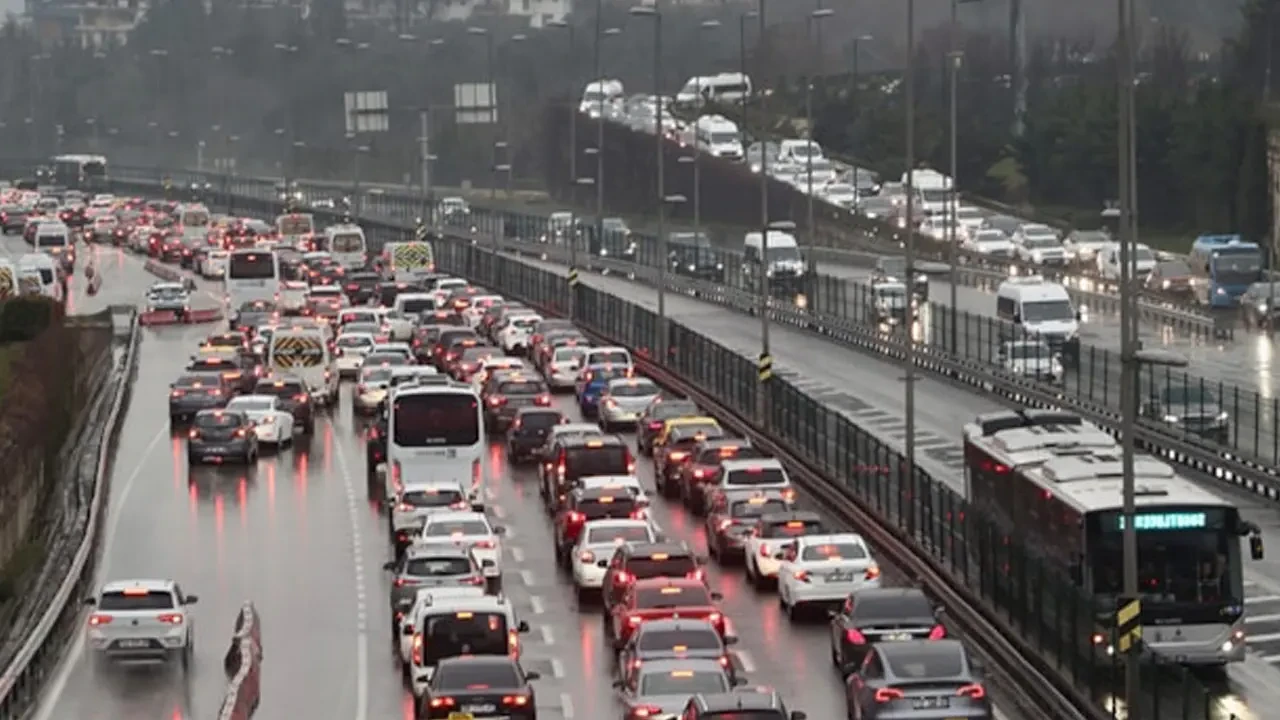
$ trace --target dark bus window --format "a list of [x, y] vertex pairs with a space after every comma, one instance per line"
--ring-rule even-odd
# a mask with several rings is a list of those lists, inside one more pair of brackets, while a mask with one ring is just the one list
[[474, 445], [481, 437], [481, 429], [474, 397], [463, 394], [437, 394], [428, 393], [405, 395], [397, 398], [394, 404], [394, 445], [405, 447], [462, 446]]

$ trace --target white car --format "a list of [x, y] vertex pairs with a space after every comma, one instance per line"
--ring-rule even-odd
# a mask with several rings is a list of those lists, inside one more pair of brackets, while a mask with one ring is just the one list
[[1024, 262], [1036, 265], [1063, 266], [1067, 261], [1066, 253], [1061, 244], [1056, 238], [1044, 236], [1032, 236], [1023, 239], [1017, 246], [1017, 257]]
[[983, 229], [986, 222], [986, 217], [982, 210], [974, 206], [960, 205], [955, 212], [955, 218], [959, 225], [965, 229], [968, 235], [971, 235], [979, 230]]
[[384, 497], [390, 498], [390, 524], [393, 545], [400, 549], [413, 542], [418, 530], [429, 517], [438, 514], [471, 510], [471, 504], [466, 490], [457, 481], [440, 481], [427, 478], [401, 478], [399, 487], [391, 473], [387, 473]]
[[505, 353], [518, 355], [525, 353], [530, 339], [537, 324], [544, 319], [538, 314], [522, 314], [510, 318], [498, 334], [499, 343]]
[[849, 183], [829, 183], [816, 193], [821, 199], [835, 206], [848, 209], [853, 207], [857, 204], [858, 196], [856, 188]]
[[230, 255], [227, 250], [210, 250], [199, 259], [197, 268], [200, 275], [206, 279], [213, 280], [221, 279], [224, 277], [226, 265]]
[[583, 489], [609, 489], [624, 490], [630, 494], [638, 508], [647, 508], [650, 504], [650, 500], [639, 478], [633, 475], [599, 475], [580, 478], [577, 482], [577, 486]]
[[170, 580], [137, 579], [106, 582], [96, 594], [84, 602], [93, 609], [87, 620], [86, 636], [89, 647], [103, 660], [133, 663], [156, 663], [179, 662], [184, 671], [188, 669], [193, 654], [194, 622], [187, 608], [198, 601], [197, 596], [184, 594], [176, 582]]
[[279, 306], [283, 314], [297, 314], [302, 312], [306, 309], [309, 285], [301, 281], [285, 281], [281, 283]]
[[353, 405], [353, 410], [358, 413], [373, 413], [386, 398], [392, 375], [392, 367], [362, 367], [357, 378], [357, 384], [352, 395]]
[[994, 259], [1011, 258], [1015, 256], [1017, 247], [1004, 232], [998, 229], [981, 229], [974, 232], [962, 242], [962, 248]]
[[430, 294], [433, 298], [434, 305], [437, 309], [441, 309], [445, 304], [452, 293], [456, 290], [465, 289], [470, 285], [467, 280], [459, 278], [441, 278], [436, 280], [435, 285]]
[[[949, 241], [952, 225], [951, 219], [943, 215], [932, 215], [925, 218], [919, 226], [919, 232], [941, 242]], [[967, 229], [957, 222], [954, 226], [956, 241], [962, 243], [967, 236]]]
[[385, 313], [379, 313], [376, 309], [368, 308], [359, 307], [342, 310], [338, 318], [338, 322], [340, 326], [345, 326], [352, 323], [373, 324], [381, 327], [384, 323], [384, 317]]
[[341, 333], [336, 340], [336, 348], [338, 355], [336, 363], [341, 377], [354, 377], [358, 375], [362, 367], [364, 359], [372, 350], [376, 343], [374, 336], [368, 333]]
[[370, 349], [370, 354], [376, 354], [393, 353], [402, 355], [410, 363], [415, 362], [415, 358], [412, 347], [408, 342], [378, 342]]
[[411, 607], [401, 621], [397, 634], [397, 643], [401, 664], [406, 666], [411, 664], [414, 632], [425, 609], [434, 606], [444, 599], [485, 597], [486, 591], [483, 586], [439, 586], [418, 589]]
[[1034, 379], [1055, 380], [1063, 378], [1063, 369], [1060, 356], [1051, 349], [1048, 344], [1041, 340], [1033, 339], [1003, 342], [999, 349], [1000, 364], [1009, 372], [1015, 375]]
[[[410, 310], [391, 309], [386, 314], [386, 323], [389, 327], [390, 338], [394, 340], [407, 340], [411, 338], [418, 313]], [[396, 308], [412, 308], [420, 306], [427, 308], [434, 308], [439, 307], [431, 293], [400, 293], [396, 298]]]
[[254, 424], [254, 429], [259, 442], [279, 447], [292, 442], [294, 427], [293, 413], [280, 409], [279, 400], [275, 395], [244, 395], [234, 398], [226, 405], [226, 409], [243, 412]]
[[844, 601], [852, 591], [880, 587], [881, 570], [860, 535], [854, 533], [811, 534], [798, 538], [778, 553], [780, 567], [778, 586], [780, 604], [790, 619], [797, 619], [800, 611], [813, 604], [829, 605]]
[[658, 542], [658, 533], [648, 521], [643, 519], [604, 519], [591, 521], [585, 524], [571, 553], [571, 569], [576, 591], [580, 599], [601, 589], [610, 560], [618, 546], [626, 542], [647, 543]]
[[474, 329], [478, 327], [482, 319], [489, 308], [496, 304], [501, 304], [505, 302], [503, 297], [496, 295], [477, 295], [472, 297], [470, 305], [462, 311], [462, 315], [468, 326]]
[[744, 567], [747, 581], [758, 589], [765, 590], [778, 579], [781, 566], [779, 556], [786, 546], [802, 535], [823, 533], [827, 531], [820, 517], [815, 513], [791, 509], [786, 511], [766, 513], [757, 518], [750, 535], [746, 537], [744, 544]]
[[661, 388], [649, 379], [632, 377], [611, 379], [598, 399], [598, 421], [603, 431], [611, 433], [615, 427], [634, 428], [640, 417], [653, 401], [662, 394]]
[[585, 358], [586, 346], [562, 346], [555, 349], [545, 369], [545, 376], [549, 385], [552, 390], [565, 390], [575, 388], [582, 360]]
[[495, 356], [484, 359], [479, 368], [471, 378], [472, 388], [479, 394], [490, 373], [500, 370], [515, 370], [527, 372], [531, 372], [523, 359], [503, 356]]
[[501, 538], [506, 532], [505, 527], [491, 525], [483, 512], [460, 510], [447, 510], [428, 515], [420, 531], [412, 540], [417, 544], [440, 543], [450, 543], [469, 547], [479, 562], [486, 579], [500, 578], [502, 557]]

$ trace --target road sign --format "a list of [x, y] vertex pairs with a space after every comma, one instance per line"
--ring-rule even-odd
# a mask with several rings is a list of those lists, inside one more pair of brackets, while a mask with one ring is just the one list
[[765, 382], [773, 377], [773, 360], [771, 355], [761, 353], [758, 359], [758, 376], [760, 382]]
[[389, 131], [389, 116], [387, 95], [386, 91], [360, 91], [344, 93], [344, 102], [347, 133], [384, 133]]
[[455, 118], [456, 124], [496, 124], [498, 115], [496, 104], [496, 86], [488, 83], [461, 83], [454, 86], [454, 98]]
[[1128, 652], [1132, 649], [1137, 650], [1142, 637], [1141, 614], [1141, 600], [1136, 598], [1121, 598], [1118, 602], [1116, 617], [1117, 649], [1122, 653]]

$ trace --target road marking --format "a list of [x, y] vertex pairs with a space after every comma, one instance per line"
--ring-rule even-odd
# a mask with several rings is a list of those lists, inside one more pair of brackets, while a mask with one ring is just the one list
[[523, 582], [528, 586], [532, 586], [536, 585], [534, 573], [530, 570], [520, 570], [520, 575]]
[[357, 496], [355, 484], [349, 471], [342, 443], [333, 443], [347, 499], [354, 563], [357, 619], [357, 640], [356, 669], [357, 675], [355, 720], [366, 720], [368, 715], [369, 697], [368, 610], [364, 566], [362, 539], [359, 524], [359, 515], [361, 504]]
[[551, 626], [547, 625], [543, 625], [539, 627], [543, 642], [548, 645], [554, 645], [555, 643]]
[[569, 720], [574, 717], [574, 709], [571, 695], [568, 693], [561, 693], [562, 714], [565, 719]]
[[754, 673], [756, 669], [756, 666], [752, 657], [748, 650], [737, 650], [736, 654], [744, 672], [749, 673]]
[[1280, 595], [1263, 595], [1251, 597], [1246, 596], [1244, 600], [1245, 605], [1255, 604], [1267, 602], [1280, 601]]
[[523, 548], [516, 546], [507, 546], [513, 559], [518, 563], [523, 563], [525, 558]]
[[545, 607], [541, 597], [535, 595], [530, 597], [530, 605], [534, 614], [545, 614]]
[[1253, 616], [1246, 615], [1245, 617], [1246, 623], [1251, 622], [1256, 623], [1280, 621], [1280, 614], [1263, 614], [1259, 615], [1251, 615]]
[[551, 659], [552, 674], [554, 678], [561, 679], [565, 677], [565, 669], [562, 661], [556, 657]]

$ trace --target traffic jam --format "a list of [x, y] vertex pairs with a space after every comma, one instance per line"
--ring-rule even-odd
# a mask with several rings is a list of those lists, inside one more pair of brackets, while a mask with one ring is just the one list
[[[137, 253], [223, 280], [228, 326], [205, 337], [169, 390], [169, 421], [184, 434], [188, 464], [255, 464], [261, 454], [289, 452], [310, 439], [320, 414], [342, 412], [340, 383], [350, 383], [349, 410], [364, 427], [367, 492], [386, 520], [387, 637], [418, 719], [537, 718], [539, 674], [521, 664], [530, 624], [503, 588], [523, 562], [482, 492], [481, 458], [501, 452], [508, 466], [533, 482], [547, 519], [559, 580], [574, 588], [580, 613], [599, 615], [604, 653], [612, 656], [618, 715], [623, 720], [800, 720], [804, 698], [787, 697], [755, 679], [735, 656], [736, 623], [721, 607], [720, 575], [740, 569], [755, 592], [776, 594], [779, 614], [789, 622], [826, 627], [833, 675], [842, 680], [848, 718], [935, 720], [995, 717], [979, 662], [944, 627], [940, 609], [918, 588], [891, 585], [864, 538], [807, 508], [784, 463], [730, 432], [690, 400], [674, 395], [640, 373], [627, 348], [599, 346], [572, 323], [435, 270], [430, 244], [417, 240], [389, 244], [371, 256], [357, 225], [341, 224], [319, 231], [310, 215], [282, 215], [275, 224], [212, 215], [200, 204], [119, 200], [110, 237]], [[190, 308], [191, 281], [158, 283], [148, 294], [148, 308]], [[189, 603], [173, 581], [115, 581], [110, 592], [155, 591], [179, 609]], [[698, 528], [663, 529], [657, 502], [698, 519]], [[159, 636], [149, 649], [182, 648]]]

